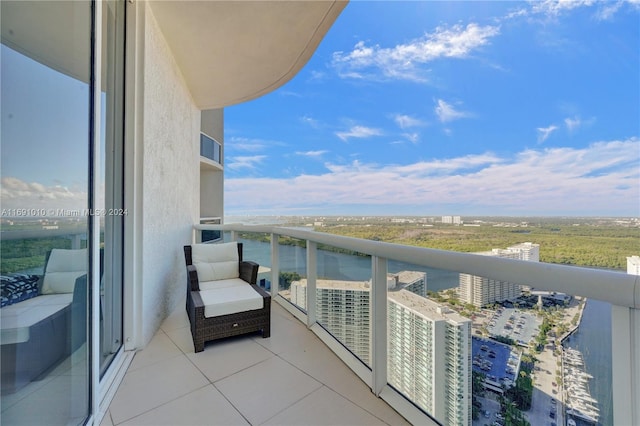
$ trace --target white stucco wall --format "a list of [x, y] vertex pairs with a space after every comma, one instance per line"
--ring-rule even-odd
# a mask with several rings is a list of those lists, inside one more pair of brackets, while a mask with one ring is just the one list
[[147, 4], [145, 14], [143, 103], [144, 107], [143, 127], [142, 190], [142, 282], [137, 284], [142, 286], [141, 297], [142, 310], [141, 345], [146, 345], [153, 336], [166, 316], [184, 300], [186, 289], [186, 274], [182, 246], [191, 243], [192, 227], [199, 218], [199, 143], [200, 111], [196, 108], [178, 67], [153, 15], [151, 8]]

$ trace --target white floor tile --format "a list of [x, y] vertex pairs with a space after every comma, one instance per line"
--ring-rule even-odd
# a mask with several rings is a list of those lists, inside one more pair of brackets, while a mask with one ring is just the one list
[[257, 425], [262, 423], [303, 398], [315, 390], [321, 387], [320, 383], [279, 358], [275, 357], [270, 359], [218, 382], [214, 384], [228, 400], [248, 419], [251, 424]]
[[168, 336], [161, 330], [159, 330], [146, 347], [141, 350], [137, 351], [128, 371], [134, 371], [140, 368], [146, 367], [154, 364], [183, 354], [182, 352]]
[[250, 337], [245, 335], [227, 339], [223, 339], [212, 342], [206, 345], [204, 351], [196, 353], [190, 353], [186, 355], [211, 382], [215, 382], [274, 356], [275, 355], [253, 341]]
[[110, 406], [113, 423], [118, 424], [178, 398], [204, 386], [209, 383], [202, 374], [185, 356], [181, 355], [152, 365], [127, 372]]
[[270, 419], [264, 424], [269, 425], [348, 425], [352, 426], [359, 425], [384, 425], [385, 423], [344, 398], [336, 393], [323, 386], [295, 404]]
[[213, 385], [208, 385], [184, 396], [127, 421], [122, 425], [142, 425], [156, 426], [166, 425], [170, 426], [185, 425], [221, 425], [225, 426], [240, 425], [248, 425], [248, 423], [242, 416], [222, 395]]
[[190, 353], [194, 353], [194, 347], [190, 327], [188, 326], [176, 329], [169, 330], [165, 332], [166, 334], [182, 352], [186, 354]]

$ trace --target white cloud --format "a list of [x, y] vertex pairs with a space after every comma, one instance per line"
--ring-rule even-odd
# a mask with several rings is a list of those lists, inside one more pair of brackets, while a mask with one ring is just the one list
[[436, 102], [435, 112], [439, 120], [443, 123], [471, 116], [471, 114], [467, 112], [456, 110], [453, 105], [450, 104], [439, 98]]
[[307, 115], [305, 115], [300, 118], [300, 119], [302, 122], [316, 129], [320, 127], [319, 121]]
[[309, 81], [318, 80], [322, 80], [324, 79], [326, 75], [324, 72], [315, 70], [312, 70], [310, 73]]
[[413, 127], [424, 126], [425, 124], [424, 122], [418, 119], [408, 115], [400, 114], [396, 114], [393, 118], [397, 125], [402, 129]]
[[1, 181], [1, 192], [0, 198], [3, 209], [67, 209], [71, 210], [86, 209], [88, 199], [86, 189], [75, 189], [60, 185], [47, 186], [37, 182], [26, 182], [14, 177], [3, 177]]
[[571, 118], [567, 117], [564, 121], [567, 128], [570, 132], [572, 132], [581, 126], [582, 122], [581, 122], [580, 118], [576, 117], [575, 118]]
[[554, 125], [551, 125], [545, 128], [537, 128], [538, 134], [538, 142], [541, 143], [547, 140], [551, 133], [558, 129], [558, 127]]
[[416, 132], [412, 132], [414, 133], [402, 133], [402, 136], [406, 139], [415, 144], [419, 141], [420, 135]]
[[389, 215], [400, 209], [422, 211], [459, 206], [461, 212], [482, 211], [487, 213], [553, 215], [575, 214], [640, 215], [637, 201], [640, 197], [640, 138], [619, 141], [598, 142], [583, 148], [558, 148], [523, 151], [510, 157], [487, 154], [395, 165], [368, 164], [356, 161], [346, 164], [326, 164], [327, 172], [317, 175], [302, 175], [292, 178], [228, 178], [225, 183], [226, 208], [232, 211], [247, 211], [269, 205], [274, 211], [296, 209], [323, 210], [342, 207], [386, 210]]
[[285, 146], [287, 144], [281, 141], [251, 138], [241, 137], [232, 137], [225, 140], [224, 149], [225, 147], [225, 153], [230, 153], [237, 151], [249, 152], [254, 153], [266, 151], [276, 146]]
[[472, 52], [489, 43], [490, 39], [498, 35], [500, 30], [495, 26], [481, 26], [475, 23], [471, 23], [466, 26], [458, 25], [450, 27], [437, 27], [434, 32], [426, 34], [421, 38], [413, 40], [406, 44], [400, 44], [390, 48], [385, 48], [378, 45], [367, 46], [364, 41], [358, 42], [350, 53], [334, 52], [332, 64], [342, 78], [400, 79], [421, 82], [427, 81], [424, 65], [434, 60], [442, 58], [467, 58]]
[[618, 1], [609, 3], [596, 12], [596, 18], [599, 20], [608, 20], [612, 18], [622, 6], [624, 2], [622, 1]]
[[247, 169], [254, 169], [263, 162], [266, 156], [262, 155], [256, 155], [254, 156], [238, 156], [230, 157], [226, 162], [225, 167], [232, 170]]
[[356, 125], [352, 127], [348, 130], [334, 133], [342, 140], [346, 141], [350, 138], [367, 138], [375, 136], [379, 136], [383, 134], [380, 129]]
[[276, 93], [281, 96], [287, 96], [292, 97], [301, 98], [304, 96], [299, 93], [291, 91], [285, 90], [279, 90], [274, 93]]
[[295, 153], [296, 155], [310, 157], [315, 158], [320, 157], [328, 152], [329, 151], [323, 150], [320, 150], [316, 151], [309, 151], [303, 152], [299, 151]]
[[[625, 4], [629, 4], [632, 8], [637, 9], [640, 4], [640, 0], [623, 0], [609, 1], [587, 0], [534, 0], [530, 2], [531, 7], [530, 12], [533, 14], [540, 14], [552, 19], [576, 9], [593, 7], [595, 9], [593, 17], [598, 20], [610, 20], [616, 13], [622, 9]], [[516, 14], [508, 15], [508, 17], [528, 15], [530, 11], [521, 11]]]
[[535, 13], [542, 13], [549, 16], [557, 16], [564, 12], [583, 7], [591, 6], [595, 4], [595, 0], [543, 0], [545, 1], [536, 0], [531, 2], [532, 6], [532, 11]]

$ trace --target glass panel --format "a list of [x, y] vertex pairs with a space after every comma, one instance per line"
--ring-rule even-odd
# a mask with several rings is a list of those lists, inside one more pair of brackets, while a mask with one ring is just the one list
[[96, 200], [97, 218], [100, 222], [101, 271], [100, 292], [100, 357], [101, 375], [105, 372], [113, 358], [122, 345], [122, 306], [122, 277], [123, 235], [124, 217], [127, 212], [124, 208], [123, 173], [123, 126], [124, 36], [124, 20], [125, 5], [122, 1], [101, 1], [103, 17], [102, 54], [102, 68], [101, 112], [100, 165], [99, 174], [101, 191]]
[[222, 163], [221, 158], [221, 144], [214, 139], [206, 135], [201, 133], [200, 138], [200, 155], [207, 158], [212, 160], [220, 164]]
[[370, 256], [328, 246], [318, 246], [317, 265], [316, 304], [316, 318], [318, 322], [348, 349], [368, 366], [370, 366], [371, 354], [371, 320], [370, 316], [371, 260]]
[[[268, 234], [258, 233], [240, 233], [237, 239], [238, 242], [243, 244], [243, 260], [252, 261], [258, 263], [259, 267], [257, 280], [257, 284], [269, 292], [271, 288], [271, 267], [270, 237]], [[224, 242], [231, 241], [230, 233], [224, 233]]]
[[388, 261], [388, 342], [387, 367], [388, 383], [443, 424], [470, 424], [471, 412], [471, 382], [470, 359], [471, 321], [448, 307], [445, 303], [445, 298], [454, 303], [457, 297], [458, 274], [442, 270], [438, 270], [396, 261]]
[[289, 237], [281, 237], [279, 239], [279, 294], [306, 313], [306, 287], [300, 283], [306, 282], [307, 273], [306, 266], [307, 259], [306, 246], [306, 240], [302, 240]]
[[2, 29], [1, 66], [2, 215], [1, 234], [2, 305], [1, 311], [2, 424], [83, 424], [89, 413], [89, 362], [87, 338], [88, 256], [87, 252], [90, 124], [90, 89], [89, 85], [91, 24], [91, 2], [1, 2]]

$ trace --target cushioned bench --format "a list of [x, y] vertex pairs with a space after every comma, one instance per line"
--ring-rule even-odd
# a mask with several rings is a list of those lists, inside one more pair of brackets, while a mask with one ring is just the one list
[[[12, 393], [32, 381], [44, 376], [84, 341], [83, 321], [73, 321], [73, 310], [86, 312], [86, 270], [87, 258], [86, 250], [67, 250], [55, 249], [50, 252], [46, 259], [44, 276], [18, 274], [2, 277], [2, 308], [0, 308], [0, 352], [2, 393]], [[76, 282], [83, 282], [85, 287], [77, 286]], [[80, 294], [84, 290], [85, 298]]]

